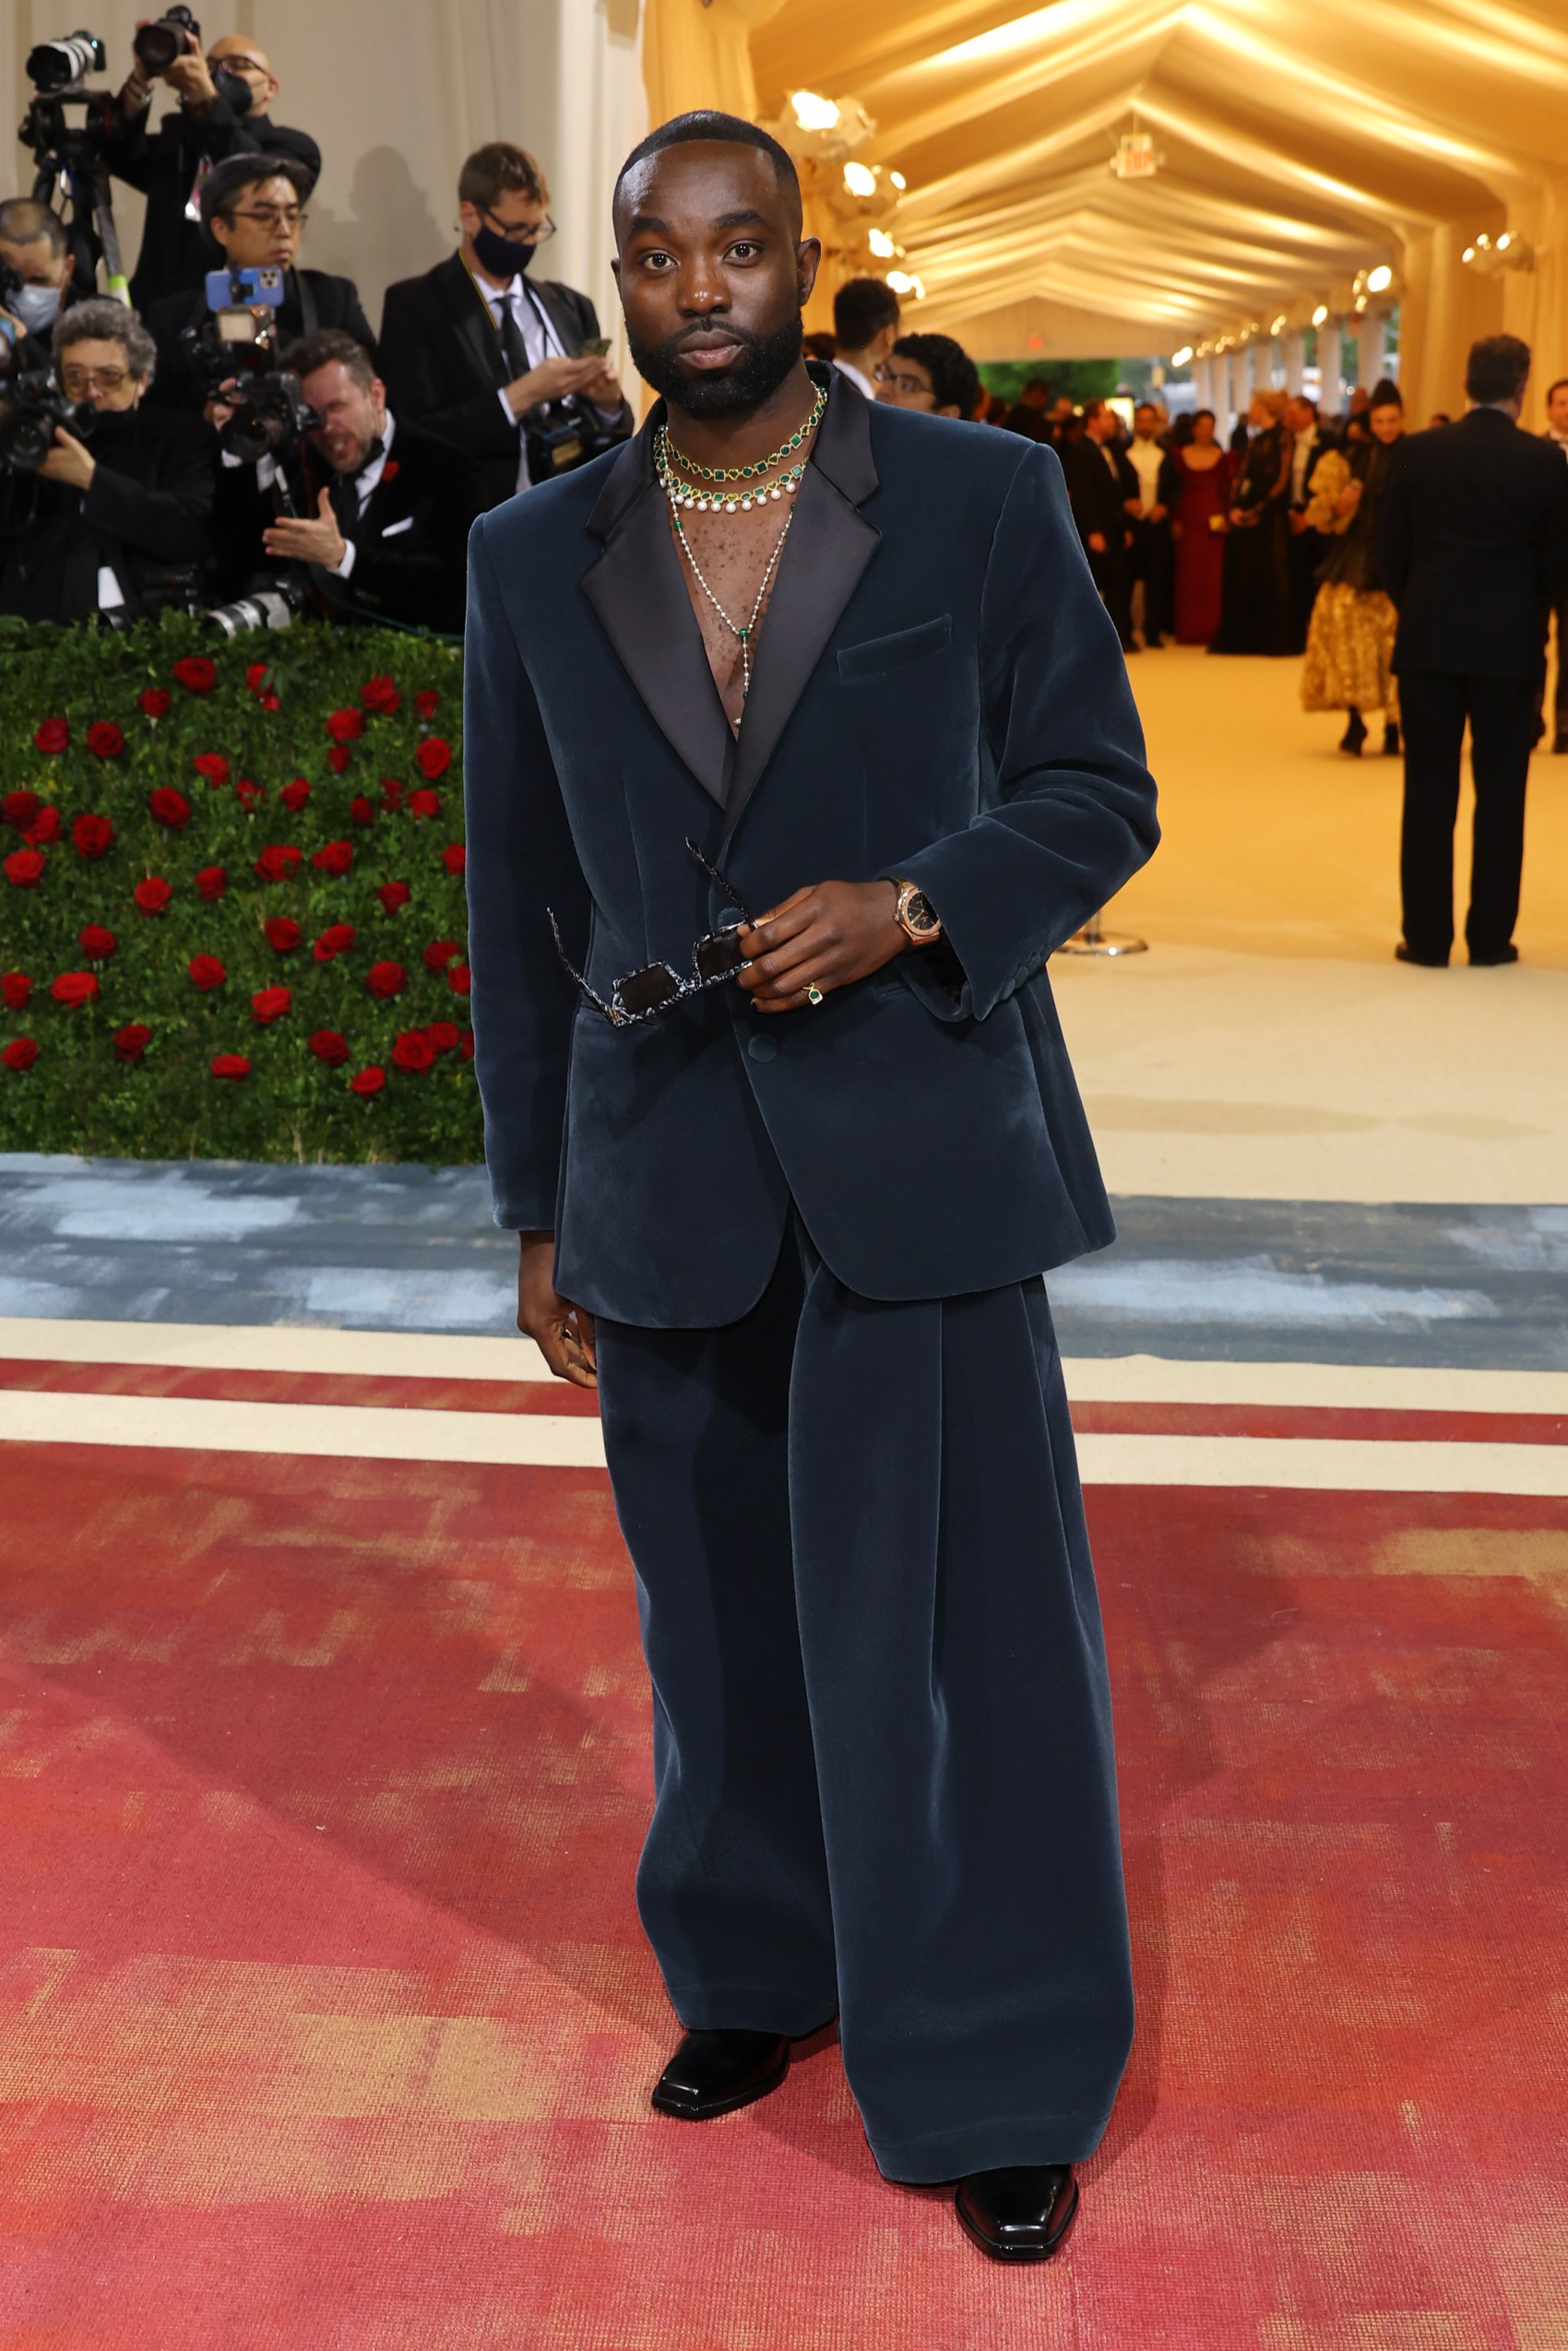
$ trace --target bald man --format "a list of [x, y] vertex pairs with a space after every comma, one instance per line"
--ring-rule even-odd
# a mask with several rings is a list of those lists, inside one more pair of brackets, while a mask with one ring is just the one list
[[[111, 172], [144, 193], [148, 200], [143, 240], [130, 293], [140, 312], [163, 296], [199, 287], [212, 261], [199, 225], [199, 183], [212, 165], [237, 154], [277, 150], [304, 166], [313, 185], [322, 164], [318, 146], [307, 134], [272, 123], [268, 113], [280, 87], [268, 57], [256, 42], [240, 34], [223, 34], [203, 53], [196, 34], [186, 32], [186, 49], [163, 73], [150, 76], [134, 55], [132, 72], [120, 94], [107, 154]], [[160, 79], [178, 99], [178, 111], [165, 114], [155, 130], [148, 129], [154, 84]]]

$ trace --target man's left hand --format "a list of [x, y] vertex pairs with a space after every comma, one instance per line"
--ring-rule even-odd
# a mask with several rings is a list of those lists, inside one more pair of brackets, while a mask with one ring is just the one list
[[318, 498], [317, 519], [283, 518], [267, 527], [262, 537], [267, 552], [271, 555], [316, 564], [333, 572], [341, 562], [347, 546], [332, 508], [330, 490], [323, 488]]
[[57, 423], [54, 429], [54, 444], [38, 469], [42, 478], [84, 491], [89, 487], [96, 469], [96, 462], [88, 448]]
[[581, 396], [600, 410], [615, 410], [621, 406], [624, 398], [621, 384], [614, 369], [606, 362], [600, 370], [582, 389]]
[[890, 880], [860, 884], [832, 880], [800, 890], [740, 931], [740, 942], [750, 961], [738, 976], [757, 1012], [775, 1013], [797, 1009], [808, 1003], [807, 989], [814, 986], [825, 992], [870, 976], [912, 944], [897, 919], [897, 886]]

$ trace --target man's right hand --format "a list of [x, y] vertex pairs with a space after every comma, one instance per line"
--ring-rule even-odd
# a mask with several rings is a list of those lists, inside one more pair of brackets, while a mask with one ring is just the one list
[[1102, 554], [1107, 552], [1107, 541], [1104, 533], [1093, 531], [1088, 534], [1087, 543], [1089, 550], [1094, 552]]
[[554, 1287], [554, 1236], [552, 1231], [520, 1232], [517, 1290], [517, 1326], [536, 1341], [552, 1375], [590, 1390], [598, 1386], [594, 1317], [559, 1295]]
[[585, 355], [576, 359], [552, 355], [505, 386], [505, 397], [515, 417], [520, 418], [529, 410], [584, 390], [603, 374], [605, 362], [600, 355]]

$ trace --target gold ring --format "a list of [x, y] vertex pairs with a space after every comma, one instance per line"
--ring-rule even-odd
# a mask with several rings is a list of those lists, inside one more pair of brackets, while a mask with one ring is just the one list
[[822, 1004], [825, 1000], [824, 992], [814, 983], [808, 986], [805, 992], [808, 1003], [814, 1007]]

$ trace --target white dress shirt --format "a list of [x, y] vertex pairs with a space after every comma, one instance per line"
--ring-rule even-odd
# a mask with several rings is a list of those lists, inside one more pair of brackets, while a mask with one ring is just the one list
[[837, 370], [850, 381], [867, 399], [875, 402], [878, 398], [878, 387], [861, 369], [842, 358], [835, 358], [832, 363]]
[[[381, 481], [392, 446], [395, 432], [394, 419], [388, 410], [380, 436], [382, 447], [354, 478], [358, 516], [362, 517], [373, 493]], [[357, 554], [356, 544], [346, 540], [343, 555], [338, 564], [330, 568], [334, 576], [347, 580], [351, 575]]]
[[1314, 423], [1304, 431], [1296, 434], [1292, 458], [1291, 485], [1291, 505], [1299, 508], [1306, 504], [1306, 479], [1313, 457], [1320, 439], [1319, 427]]
[[1125, 453], [1138, 478], [1140, 512], [1145, 517], [1158, 502], [1158, 485], [1166, 453], [1157, 440], [1134, 436]]
[[[529, 296], [520, 272], [500, 289], [471, 273], [499, 337], [503, 309], [509, 309], [520, 331], [529, 371], [539, 366], [547, 356], [566, 356], [540, 303]], [[525, 430], [511, 408], [505, 387], [498, 387], [497, 396], [508, 422], [517, 431], [519, 457], [517, 488], [520, 493], [531, 486]]]

